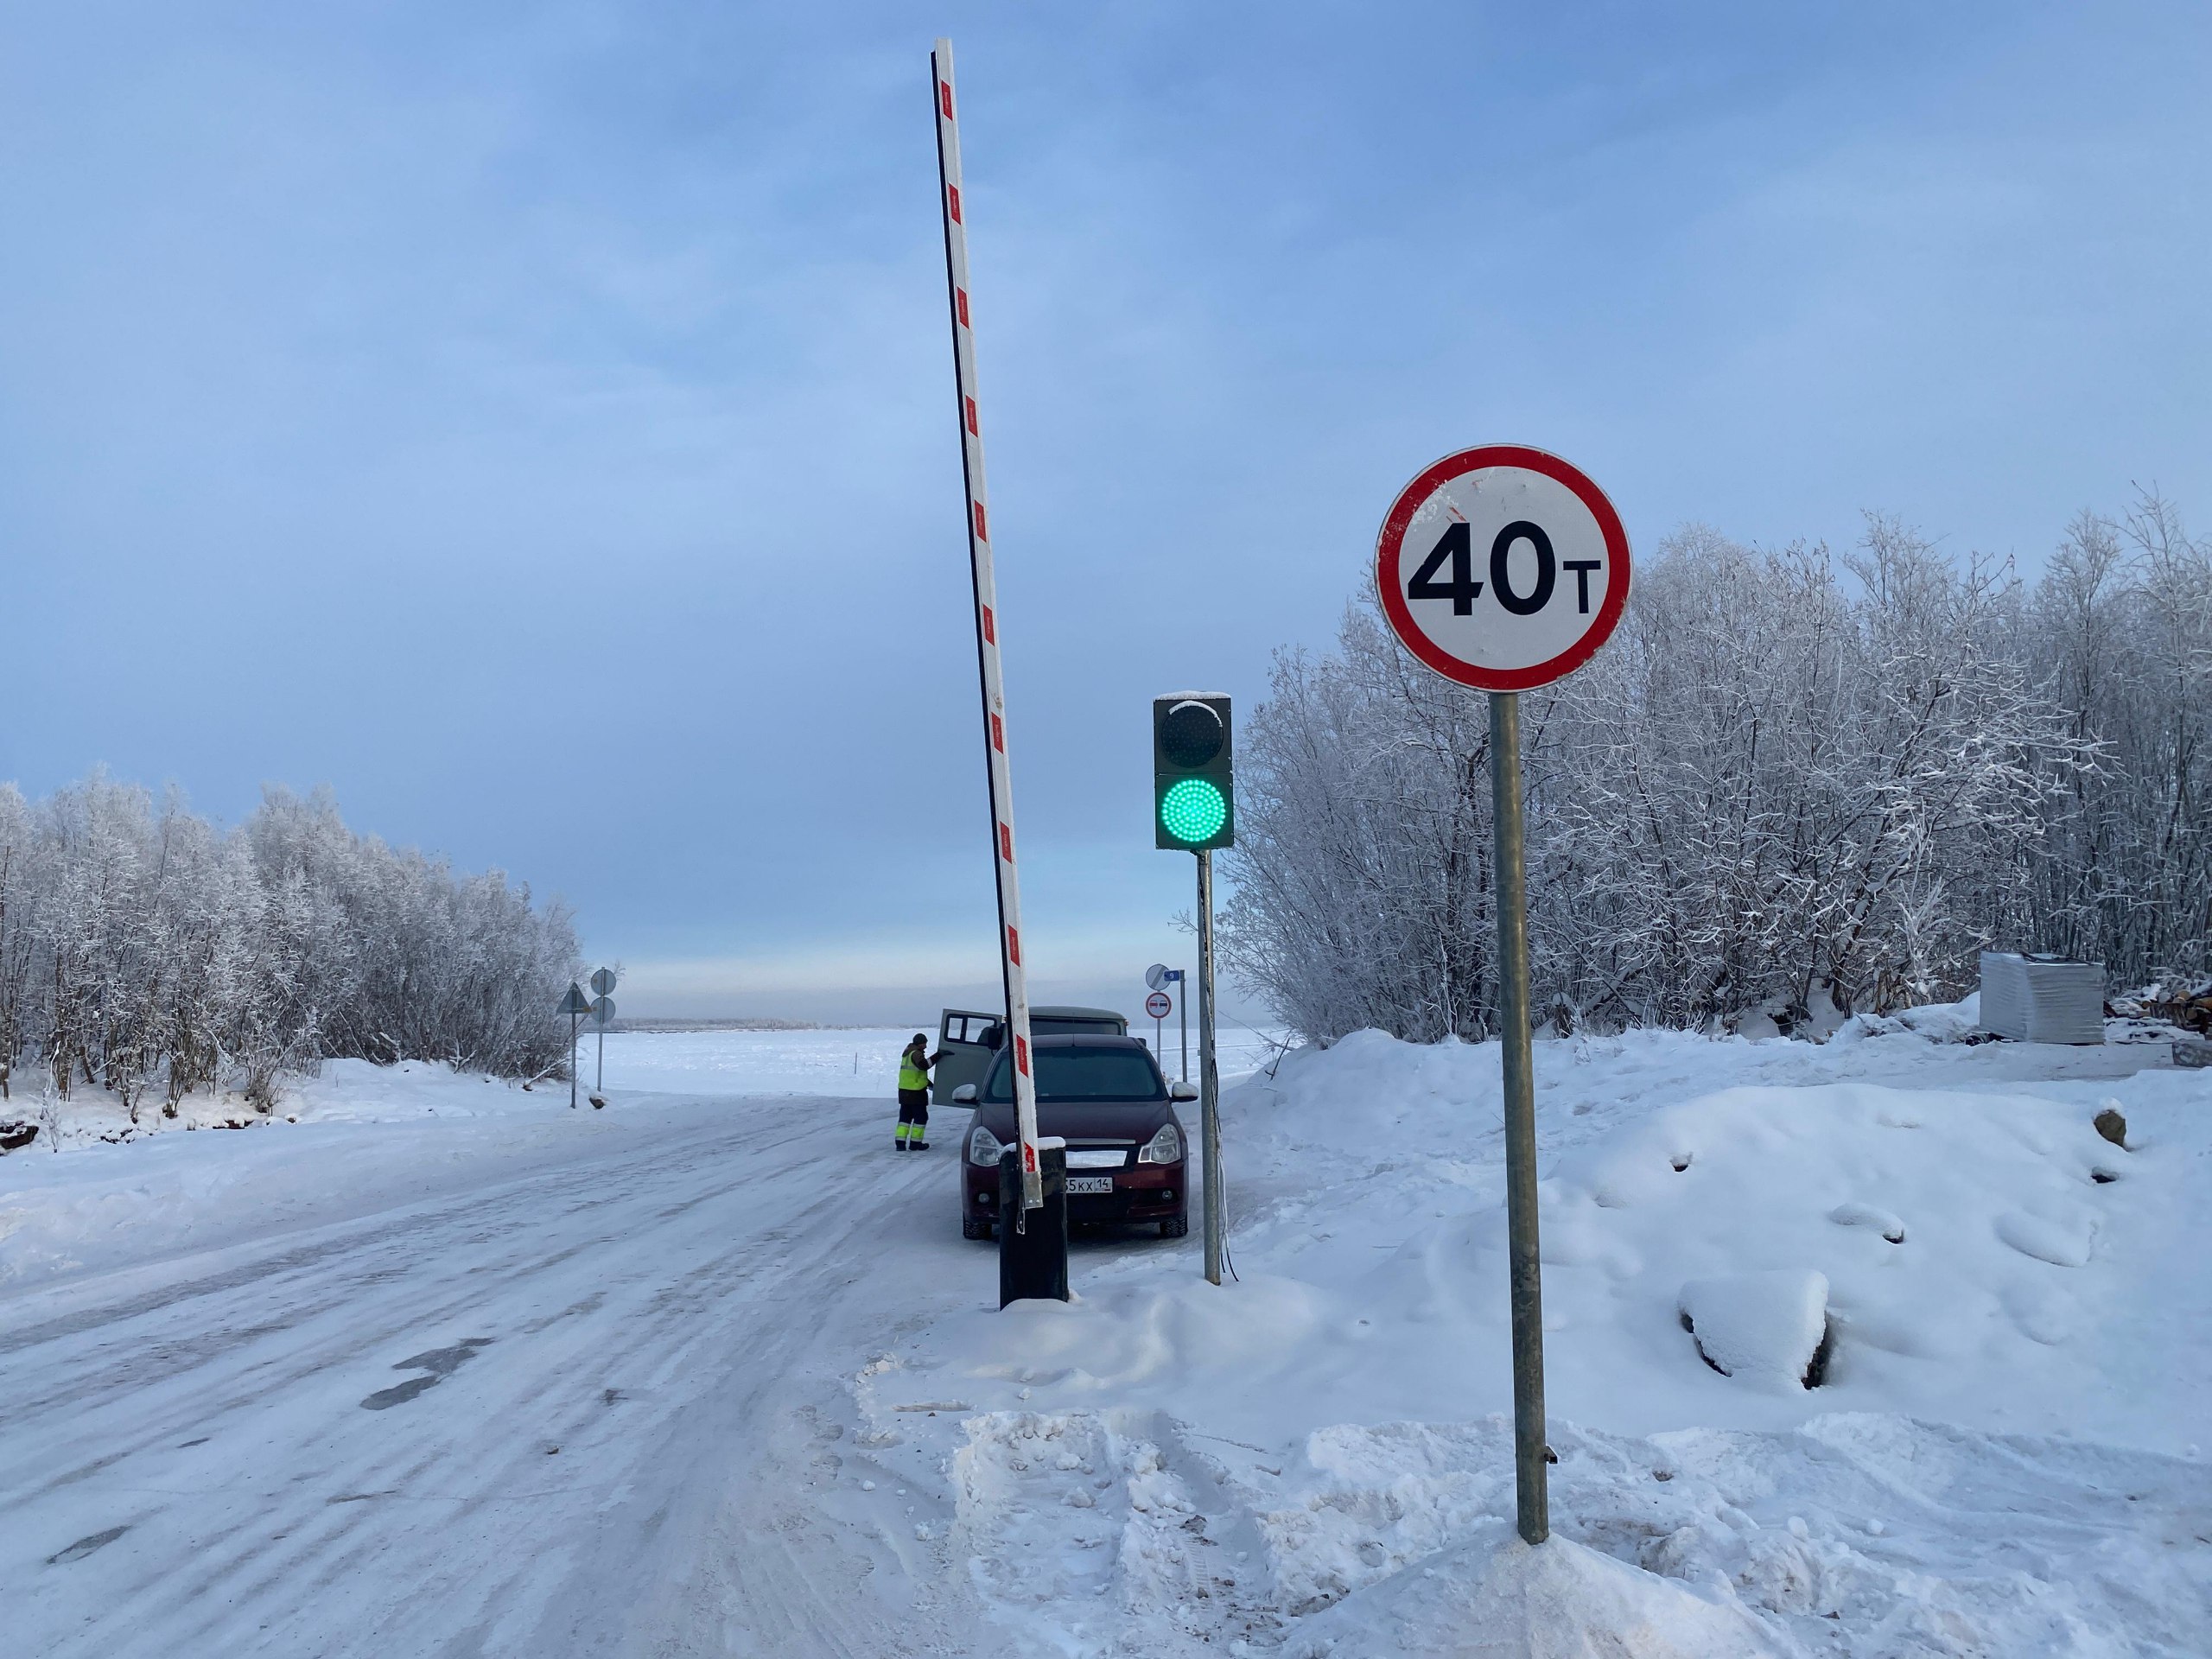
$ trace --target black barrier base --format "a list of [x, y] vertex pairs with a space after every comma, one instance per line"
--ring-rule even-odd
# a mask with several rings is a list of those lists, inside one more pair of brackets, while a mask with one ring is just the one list
[[1018, 1147], [1009, 1147], [1001, 1158], [997, 1230], [1000, 1246], [1000, 1306], [1024, 1299], [1069, 1300], [1065, 1149], [1048, 1144], [1039, 1148], [1045, 1199], [1041, 1208], [1023, 1212]]

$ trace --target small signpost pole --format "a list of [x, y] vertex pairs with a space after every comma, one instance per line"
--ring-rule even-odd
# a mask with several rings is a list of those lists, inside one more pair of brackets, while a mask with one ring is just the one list
[[594, 1010], [598, 1038], [595, 1065], [594, 1105], [601, 1104], [603, 1097], [604, 1040], [607, 1024], [613, 1015], [614, 1005], [610, 997], [602, 995], [594, 1000]]
[[1187, 1000], [1180, 982], [1185, 976], [1182, 969], [1173, 970], [1170, 976], [1178, 982], [1178, 1007], [1180, 1047], [1179, 1075], [1181, 1080], [1187, 1083], [1189, 1069], [1189, 1028]]
[[1163, 989], [1155, 988], [1146, 997], [1145, 1010], [1155, 1021], [1155, 1037], [1154, 1050], [1155, 1057], [1162, 1056], [1161, 1038], [1162, 1023], [1172, 1005], [1171, 1000]]
[[577, 1107], [579, 1033], [582, 1017], [589, 1012], [591, 1006], [580, 984], [573, 981], [558, 1010], [571, 1018], [571, 1109]]
[[595, 1084], [592, 1097], [595, 1109], [603, 1107], [604, 1040], [607, 1027], [615, 1014], [615, 1006], [610, 994], [618, 982], [615, 972], [602, 966], [594, 973], [590, 981], [591, 988], [596, 995], [592, 1007], [598, 1034]]
[[1414, 658], [1447, 680], [1489, 693], [1502, 1085], [1505, 1140], [1518, 1534], [1532, 1546], [1548, 1537], [1542, 1332], [1519, 692], [1550, 684], [1584, 664], [1612, 633], [1627, 601], [1630, 574], [1630, 547], [1617, 512], [1592, 480], [1560, 458], [1522, 445], [1488, 445], [1444, 456], [1409, 482], [1393, 502], [1378, 539], [1374, 571], [1378, 601], [1395, 635]]
[[[1189, 1027], [1187, 998], [1184, 994], [1185, 970], [1167, 968], [1164, 963], [1154, 963], [1146, 971], [1146, 983], [1152, 993], [1164, 993], [1171, 983], [1177, 987], [1173, 1007], [1179, 1014], [1181, 1048], [1179, 1079], [1187, 1083], [1189, 1070]], [[1156, 1039], [1160, 1039], [1157, 1021], [1164, 1016], [1164, 1011], [1156, 1015]], [[1161, 1062], [1164, 1069], [1164, 1050]]]

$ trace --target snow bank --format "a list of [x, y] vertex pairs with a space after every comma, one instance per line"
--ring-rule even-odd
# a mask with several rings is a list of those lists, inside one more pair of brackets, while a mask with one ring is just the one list
[[[2113, 1327], [2177, 1272], [2171, 1246], [2201, 1251], [2212, 1225], [2190, 1217], [2186, 1183], [2212, 1143], [2204, 1113], [2173, 1122], [2188, 1137], [2123, 1153], [2089, 1127], [2097, 1101], [1847, 1085], [1728, 1088], [1643, 1113], [1613, 1103], [1613, 1122], [1554, 1157], [1539, 1189], [1551, 1408], [1573, 1420], [1640, 1433], [1710, 1423], [1778, 1427], [1836, 1409], [1890, 1410], [2003, 1428], [2055, 1429], [2088, 1419], [2120, 1437], [2171, 1446], [2179, 1433], [2170, 1356], [2187, 1331]], [[1135, 1398], [1179, 1414], [1211, 1415], [1248, 1439], [1352, 1414], [1441, 1420], [1510, 1407], [1506, 1230], [1493, 1167], [1433, 1156], [1421, 1120], [1459, 1112], [1449, 1078], [1482, 1063], [1477, 1049], [1408, 1051], [1402, 1079], [1377, 1087], [1375, 1045], [1355, 1043], [1336, 1065], [1353, 1082], [1329, 1108], [1270, 1117], [1279, 1170], [1295, 1141], [1315, 1191], [1270, 1192], [1266, 1216], [1231, 1235], [1239, 1281], [1215, 1290], [1168, 1251], [1135, 1253], [1077, 1281], [1079, 1301], [1004, 1316], [982, 1309], [940, 1323], [937, 1335], [950, 1363], [977, 1381], [1048, 1386], [1071, 1405]], [[2212, 1277], [2192, 1267], [2186, 1304], [2212, 1301]], [[1230, 1379], [1263, 1386], [1221, 1399]], [[1249, 1099], [1232, 1128], [1253, 1128]], [[1802, 1385], [1819, 1353], [1818, 1389]]]
[[1532, 1551], [1513, 1536], [1512, 1425], [1502, 1415], [1460, 1424], [1342, 1425], [1313, 1431], [1282, 1451], [1236, 1443], [1160, 1413], [1115, 1410], [973, 1414], [950, 1430], [954, 1550], [1019, 1644], [1058, 1653], [1147, 1656], [1277, 1652], [1294, 1659], [1392, 1659], [1392, 1656], [1758, 1656], [1834, 1653], [1862, 1658], [2195, 1653], [2212, 1615], [2212, 1560], [2202, 1464], [2053, 1439], [1991, 1436], [1884, 1415], [1826, 1415], [1785, 1432], [1699, 1430], [1635, 1440], [1554, 1423], [1553, 1539]]
[[[1459, 1652], [1504, 1619], [1503, 1652], [2097, 1654], [2186, 1652], [2212, 1623], [2212, 1514], [2200, 1451], [2212, 1421], [2212, 1077], [2172, 1071], [2157, 1047], [2056, 1050], [1958, 1041], [1961, 1009], [1823, 1046], [1650, 1033], [1537, 1045], [1541, 1217], [1556, 1552], [1511, 1544], [1510, 1375], [1496, 1047], [1414, 1047], [1370, 1033], [1288, 1059], [1224, 1099], [1236, 1281], [1205, 1286], [1194, 1247], [1077, 1243], [1074, 1301], [944, 1318], [856, 1385], [860, 1411], [889, 1458], [957, 1469], [962, 1528], [975, 1559], [1035, 1564], [981, 1584], [1009, 1623], [1058, 1652], [1166, 1654], [1275, 1649], [1294, 1656]], [[2090, 1121], [2107, 1101], [2126, 1112], [2133, 1151], [2102, 1141]], [[947, 1407], [936, 1419], [898, 1411], [918, 1400]]]
[[1376, 1652], [1473, 1659], [1772, 1659], [1784, 1652], [1745, 1611], [1560, 1537], [1532, 1548], [1500, 1520], [1474, 1541], [1440, 1555], [1433, 1566], [1384, 1581], [1348, 1618], [1325, 1618], [1295, 1643], [1293, 1651], [1308, 1655]]

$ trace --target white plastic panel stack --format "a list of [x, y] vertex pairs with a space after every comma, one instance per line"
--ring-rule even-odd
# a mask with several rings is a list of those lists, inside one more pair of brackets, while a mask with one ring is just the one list
[[1980, 958], [1980, 1022], [1984, 1029], [2008, 1039], [2052, 1044], [2100, 1045], [2103, 1043], [2104, 969], [2101, 964], [2072, 962], [2049, 956], [1984, 951]]

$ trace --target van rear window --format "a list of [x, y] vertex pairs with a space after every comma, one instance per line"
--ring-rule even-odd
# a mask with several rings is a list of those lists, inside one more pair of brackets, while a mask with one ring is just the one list
[[[1156, 1065], [1147, 1050], [1120, 1047], [1058, 1047], [1036, 1051], [1038, 1096], [1041, 1102], [1158, 1100], [1167, 1092]], [[1010, 1069], [1002, 1056], [992, 1070], [984, 1098], [995, 1103], [1011, 1100]]]

